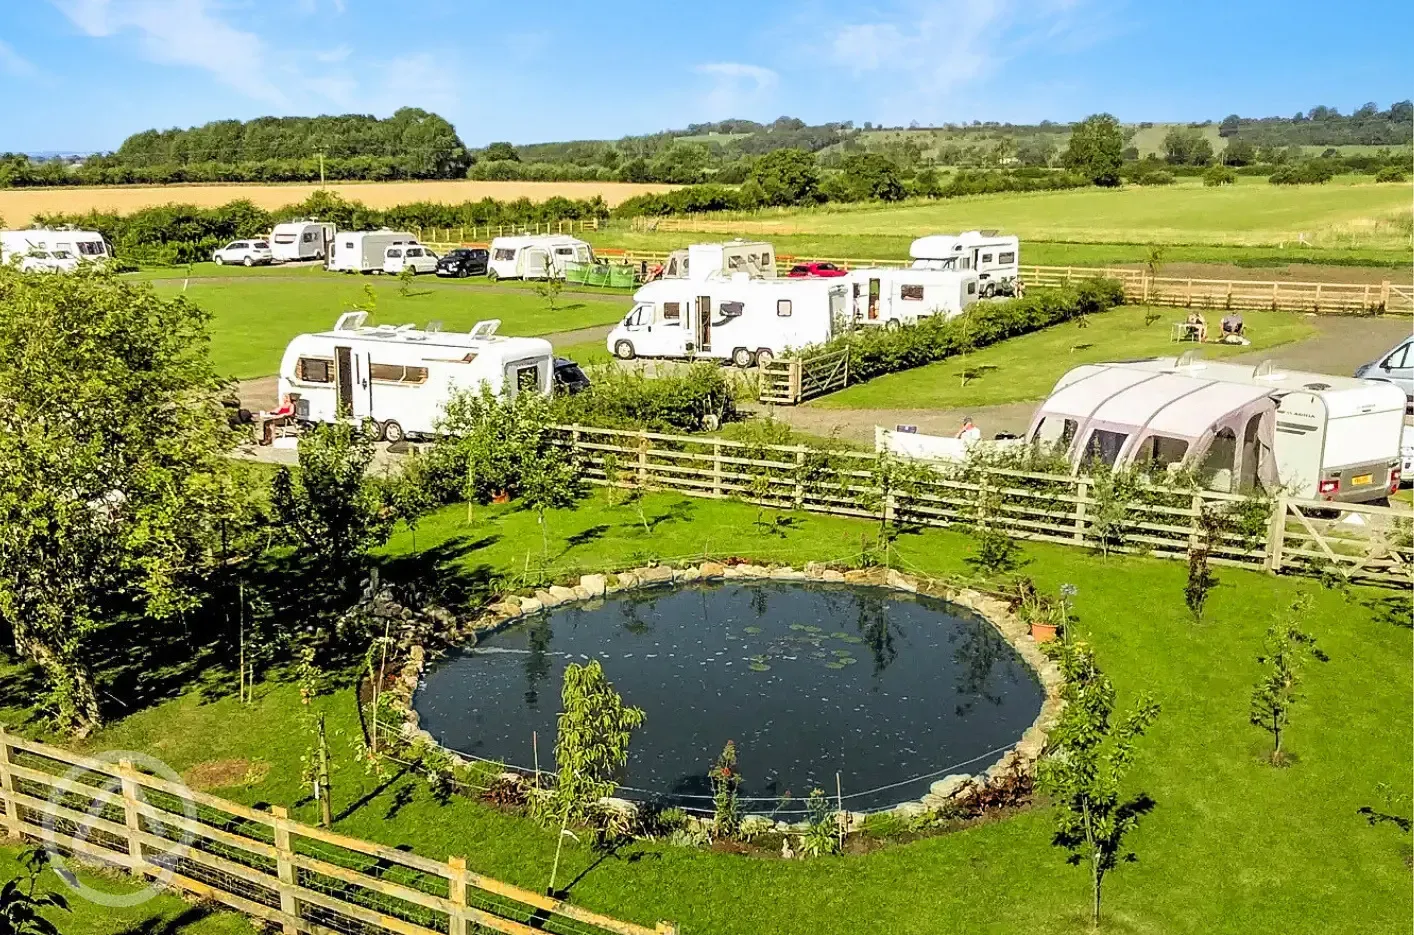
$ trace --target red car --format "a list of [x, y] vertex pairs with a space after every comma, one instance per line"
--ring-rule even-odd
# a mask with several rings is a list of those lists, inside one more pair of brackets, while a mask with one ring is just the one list
[[830, 277], [839, 277], [847, 275], [846, 269], [829, 262], [809, 262], [794, 265], [786, 276], [790, 278]]

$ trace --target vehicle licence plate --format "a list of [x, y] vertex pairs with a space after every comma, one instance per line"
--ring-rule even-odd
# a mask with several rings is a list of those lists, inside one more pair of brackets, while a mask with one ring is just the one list
[[1365, 474], [1353, 477], [1351, 483], [1355, 486], [1367, 485], [1371, 483], [1373, 478], [1373, 474]]

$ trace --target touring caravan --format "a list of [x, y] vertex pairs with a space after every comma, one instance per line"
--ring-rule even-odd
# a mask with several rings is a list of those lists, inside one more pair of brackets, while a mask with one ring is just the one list
[[399, 441], [406, 437], [434, 434], [450, 397], [460, 389], [474, 390], [483, 384], [510, 397], [521, 392], [551, 393], [554, 363], [551, 345], [543, 339], [500, 336], [496, 333], [500, 320], [479, 321], [468, 334], [443, 332], [438, 321], [421, 331], [411, 325], [366, 327], [367, 312], [355, 311], [342, 314], [330, 331], [296, 336], [286, 348], [280, 367], [279, 394], [293, 396], [297, 421], [304, 423], [330, 423], [344, 416], [359, 420], [372, 419], [384, 440]]
[[971, 270], [952, 270], [865, 268], [851, 271], [844, 280], [850, 283], [850, 318], [858, 325], [896, 328], [903, 324], [914, 324], [918, 319], [938, 315], [948, 318], [956, 316], [978, 300], [980, 289], [978, 276]]
[[340, 232], [336, 234], [325, 268], [332, 271], [366, 273], [383, 272], [387, 247], [402, 244], [414, 244], [418, 242], [411, 234], [384, 228], [376, 231], [356, 232]]
[[982, 297], [988, 297], [997, 294], [1011, 294], [1019, 275], [1019, 239], [1014, 236], [1000, 236], [993, 230], [984, 231], [974, 230], [954, 235], [929, 235], [914, 240], [909, 248], [913, 268], [946, 270], [957, 269], [972, 269], [978, 276]]
[[758, 279], [743, 273], [732, 275], [714, 273], [702, 279], [665, 279], [647, 283], [634, 294], [634, 307], [608, 337], [606, 346], [617, 358], [627, 360], [638, 356], [689, 359], [728, 359], [741, 368], [767, 363], [787, 350], [827, 340], [833, 332], [834, 322], [845, 315], [847, 287], [838, 279]]
[[1285, 370], [1270, 360], [1254, 365], [1202, 360], [1192, 353], [1179, 358], [1159, 358], [1108, 365], [1147, 373], [1178, 374], [1258, 388], [1277, 402], [1275, 441], [1276, 471], [1288, 493], [1299, 498], [1357, 502], [1381, 499], [1398, 488], [1402, 474], [1401, 447], [1406, 399], [1402, 390], [1390, 383], [1307, 372]]
[[22, 257], [18, 262], [22, 269], [42, 269], [64, 271], [75, 269], [82, 262], [105, 262], [111, 255], [107, 244], [99, 232], [68, 229], [37, 228], [17, 231], [0, 231], [0, 263], [10, 263], [14, 257]]
[[774, 279], [777, 275], [776, 258], [773, 246], [768, 243], [737, 239], [724, 242], [693, 244], [670, 253], [663, 266], [660, 278], [671, 279], [694, 278], [704, 279], [714, 274], [730, 274], [743, 273], [754, 278]]
[[568, 235], [520, 235], [494, 238], [490, 245], [490, 257], [487, 274], [490, 279], [530, 279], [565, 278], [567, 262], [594, 263], [593, 250], [588, 243]]
[[278, 263], [322, 259], [327, 257], [330, 245], [335, 239], [336, 229], [334, 224], [309, 220], [296, 220], [275, 225], [269, 239], [274, 260]]

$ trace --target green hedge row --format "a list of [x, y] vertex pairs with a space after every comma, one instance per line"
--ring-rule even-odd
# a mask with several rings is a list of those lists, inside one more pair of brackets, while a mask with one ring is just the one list
[[800, 356], [806, 360], [847, 348], [850, 353], [850, 372], [853, 379], [866, 380], [880, 375], [910, 369], [951, 357], [965, 350], [981, 348], [1006, 339], [1110, 309], [1124, 302], [1122, 283], [1109, 279], [1092, 279], [1064, 289], [1034, 291], [1024, 297], [998, 302], [976, 303], [963, 315], [948, 319], [934, 316], [894, 331], [878, 328], [861, 328], [840, 335], [827, 342], [802, 349]]

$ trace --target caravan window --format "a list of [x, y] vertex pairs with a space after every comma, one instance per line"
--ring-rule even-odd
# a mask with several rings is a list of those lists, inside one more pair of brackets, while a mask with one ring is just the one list
[[904, 300], [917, 301], [922, 301], [924, 297], [924, 287], [921, 285], [901, 285], [900, 290], [900, 298]]
[[967, 285], [967, 294], [972, 295], [976, 294], [977, 290], [977, 283], [974, 279], [974, 281], [969, 281]]
[[741, 316], [743, 314], [744, 304], [738, 301], [726, 301], [721, 303], [720, 308], [720, 314], [725, 318], [732, 318]]
[[727, 260], [727, 266], [728, 270], [740, 270], [743, 262], [743, 257], [739, 256], [730, 256]]
[[1086, 444], [1082, 464], [1088, 464], [1097, 462], [1107, 467], [1113, 467], [1117, 460], [1121, 450], [1129, 437], [1127, 433], [1122, 433], [1096, 429], [1090, 435]]
[[792, 300], [782, 299], [777, 301], [777, 317], [790, 317], [792, 313]]
[[518, 391], [535, 391], [539, 389], [539, 369], [537, 365], [530, 365], [517, 368], [515, 372], [516, 386]]
[[382, 383], [393, 383], [416, 384], [425, 383], [428, 377], [428, 369], [423, 367], [389, 364], [371, 363], [369, 368], [371, 380]]
[[514, 248], [497, 248], [494, 252], [494, 259], [500, 261], [507, 261], [514, 260], [516, 252]]
[[[295, 242], [295, 235], [288, 233], [282, 233], [274, 235], [273, 241], [278, 244], [289, 244]], [[305, 238], [309, 238], [307, 234]]]
[[981, 262], [985, 264], [991, 264], [993, 257], [993, 255], [989, 253], [981, 255]]
[[1185, 440], [1159, 435], [1151, 435], [1143, 439], [1135, 456], [1135, 462], [1153, 468], [1165, 468], [1170, 465], [1182, 463], [1190, 444]]
[[311, 243], [316, 241], [316, 233], [311, 231], [312, 232], [304, 232], [301, 237], [301, 241], [304, 243]]
[[574, 252], [572, 248], [568, 247], [557, 247], [553, 249], [555, 254], [561, 256], [573, 256]]
[[681, 307], [679, 302], [665, 302], [661, 304], [662, 314], [662, 320], [667, 323], [678, 323], [681, 317], [680, 310]]
[[1040, 444], [1061, 449], [1068, 449], [1075, 436], [1078, 426], [1077, 420], [1056, 416], [1048, 416], [1043, 418], [1032, 438], [1033, 444]]
[[297, 379], [305, 382], [316, 383], [331, 383], [333, 379], [333, 361], [328, 359], [310, 358], [301, 357], [298, 361], [296, 371]]
[[1231, 492], [1233, 488], [1233, 475], [1237, 451], [1237, 440], [1234, 431], [1230, 428], [1222, 428], [1214, 437], [1200, 471], [1201, 476], [1208, 479], [1210, 488], [1223, 492]]
[[104, 245], [102, 242], [89, 241], [80, 241], [76, 244], [79, 254], [86, 256], [100, 256], [105, 254]]
[[1004, 265], [1008, 265], [1015, 262], [1015, 252], [1003, 252], [998, 254], [998, 263]]

